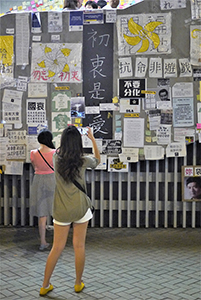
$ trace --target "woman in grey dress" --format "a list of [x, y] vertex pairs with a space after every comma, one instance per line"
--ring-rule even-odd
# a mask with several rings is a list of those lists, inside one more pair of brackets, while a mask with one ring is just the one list
[[35, 149], [31, 151], [30, 156], [31, 162], [33, 166], [34, 170], [34, 176], [31, 188], [30, 203], [30, 217], [37, 216], [38, 218], [38, 224], [40, 239], [40, 245], [39, 250], [42, 251], [46, 249], [49, 245], [46, 241], [46, 227], [47, 217], [52, 215], [53, 202], [55, 186], [55, 182], [53, 166], [53, 155], [56, 151], [54, 146], [52, 142], [52, 133], [48, 130], [42, 130], [38, 136], [38, 141], [40, 145], [39, 149]]

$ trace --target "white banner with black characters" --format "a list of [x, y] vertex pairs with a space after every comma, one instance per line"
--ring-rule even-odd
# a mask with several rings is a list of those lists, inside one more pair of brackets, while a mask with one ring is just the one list
[[28, 99], [27, 102], [27, 124], [31, 123], [44, 124], [46, 121], [46, 110], [45, 99]]
[[145, 89], [145, 79], [133, 79], [127, 78], [129, 79], [119, 79], [119, 97], [122, 98], [145, 98], [145, 94], [141, 91], [144, 91]]
[[174, 142], [172, 143], [171, 143], [167, 146], [166, 151], [166, 156], [169, 157], [185, 157], [186, 155], [186, 146], [185, 142], [178, 143]]

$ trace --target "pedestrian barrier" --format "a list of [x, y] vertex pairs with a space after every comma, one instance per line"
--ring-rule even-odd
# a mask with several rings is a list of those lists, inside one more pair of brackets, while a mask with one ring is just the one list
[[[181, 183], [181, 169], [182, 165], [196, 165], [200, 164], [200, 143], [193, 143], [187, 147], [187, 157], [183, 158], [165, 158], [164, 160], [150, 161], [141, 161], [130, 165], [128, 173], [119, 173], [95, 170], [87, 170], [86, 174], [88, 193], [95, 207], [94, 217], [89, 226], [96, 227], [143, 227], [148, 228], [152, 227], [159, 228], [163, 227], [166, 228], [190, 227], [195, 228], [201, 226], [201, 201], [186, 202], [182, 201]], [[1, 201], [0, 224], [5, 226], [9, 225], [16, 226], [34, 226], [34, 219], [29, 217], [29, 203], [30, 187], [33, 176], [33, 170], [31, 164], [24, 164], [24, 169], [23, 176], [2, 174], [0, 185]], [[47, 224], [51, 224], [52, 220], [49, 219]]]

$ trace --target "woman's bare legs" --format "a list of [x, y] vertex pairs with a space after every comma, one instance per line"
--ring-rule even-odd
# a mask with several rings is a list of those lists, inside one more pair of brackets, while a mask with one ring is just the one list
[[44, 217], [39, 217], [38, 220], [38, 224], [40, 239], [40, 245], [47, 245], [46, 238], [46, 228], [47, 216], [42, 216]]
[[80, 224], [73, 223], [73, 244], [75, 256], [75, 266], [76, 276], [75, 285], [81, 285], [83, 270], [84, 272], [85, 258], [85, 245], [86, 235], [88, 224], [88, 220], [87, 222]]
[[51, 276], [53, 272], [57, 262], [66, 244], [70, 227], [70, 225], [65, 226], [61, 226], [56, 224], [54, 224], [54, 236], [53, 245], [49, 255], [47, 259], [44, 277], [43, 286], [45, 288], [49, 286]]

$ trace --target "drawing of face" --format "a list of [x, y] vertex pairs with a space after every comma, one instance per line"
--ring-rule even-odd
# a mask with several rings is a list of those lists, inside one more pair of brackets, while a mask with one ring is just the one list
[[187, 185], [191, 199], [199, 199], [201, 196], [201, 187], [199, 187], [199, 185], [195, 182], [191, 182]]
[[161, 101], [165, 101], [169, 100], [168, 97], [168, 91], [166, 89], [162, 89], [161, 91], [160, 89], [159, 96], [161, 100]]

